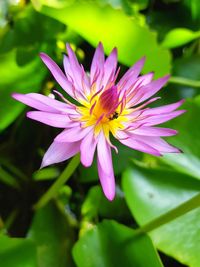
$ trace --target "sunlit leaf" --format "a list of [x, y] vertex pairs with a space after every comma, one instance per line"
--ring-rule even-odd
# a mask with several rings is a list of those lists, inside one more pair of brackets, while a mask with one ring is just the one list
[[72, 266], [70, 253], [71, 245], [73, 238], [73, 234], [64, 214], [60, 211], [56, 205], [51, 203], [43, 208], [37, 211], [34, 218], [28, 234], [29, 239], [35, 241], [37, 248], [37, 254], [39, 267], [53, 267], [57, 266], [61, 267]]
[[128, 266], [136, 266], [145, 267], [149, 266], [156, 267], [161, 267], [162, 265], [158, 257], [150, 240], [146, 235], [142, 235], [134, 239], [134, 231], [129, 228], [119, 224], [113, 221], [105, 221], [99, 224], [91, 230], [86, 233], [75, 245], [73, 251], [73, 256], [76, 263], [78, 267], [104, 267], [113, 266], [117, 267]]
[[95, 186], [90, 189], [86, 198], [82, 206], [81, 211], [83, 217], [88, 220], [93, 220], [97, 218], [98, 216], [106, 218], [115, 219], [119, 219], [117, 220], [125, 221], [128, 217], [129, 219], [129, 212], [125, 203], [124, 198], [123, 192], [117, 187], [116, 190], [116, 195], [114, 201], [111, 202], [106, 199], [104, 195], [100, 186]]
[[16, 50], [12, 50], [14, 51], [1, 55], [0, 56], [0, 67], [1, 71], [0, 88], [0, 93], [2, 101], [0, 107], [0, 131], [7, 127], [11, 123], [14, 121], [19, 114], [24, 108], [24, 106], [18, 102], [13, 100], [11, 96], [13, 92], [23, 93], [36, 92], [40, 90], [42, 81], [46, 72], [45, 68], [42, 67], [39, 57], [35, 58], [32, 62], [22, 67], [18, 66], [15, 61], [16, 55]]
[[33, 179], [38, 181], [45, 180], [49, 180], [57, 178], [59, 176], [59, 172], [57, 168], [51, 167], [43, 169], [36, 171], [33, 175]]
[[174, 48], [180, 46], [181, 46], [196, 39], [200, 37], [200, 31], [196, 32], [194, 32], [188, 29], [184, 28], [177, 28], [168, 32], [165, 37], [162, 43], [162, 46], [166, 48]]
[[197, 119], [200, 115], [200, 98], [198, 97], [194, 100], [187, 100], [183, 108], [187, 110], [185, 114], [180, 117], [176, 119], [171, 121], [168, 125], [170, 127], [178, 130], [179, 134], [170, 139], [170, 143], [171, 143], [180, 148], [184, 152], [180, 154], [165, 154], [161, 159], [175, 168], [182, 172], [186, 173], [195, 177], [199, 179], [200, 175], [199, 168], [200, 170], [200, 141], [199, 137], [200, 121]]
[[[160, 76], [170, 72], [170, 52], [158, 45], [156, 38], [156, 33], [149, 30], [147, 25], [141, 26], [138, 22], [136, 18], [132, 18], [125, 15], [123, 11], [114, 9], [109, 6], [100, 6], [95, 3], [87, 3], [83, 1], [75, 1], [74, 4], [69, 5], [69, 4], [62, 8], [54, 8], [47, 6], [40, 7], [39, 11], [68, 25], [94, 46], [96, 47], [99, 41], [102, 41], [105, 47], [105, 52], [108, 54], [115, 45], [119, 51], [119, 61], [126, 65], [130, 66], [144, 55], [148, 58], [144, 68], [144, 72], [155, 70], [156, 76]], [[48, 5], [48, 0], [46, 4]]]
[[0, 235], [0, 262], [2, 267], [38, 267], [37, 263], [36, 250], [35, 243], [30, 240], [29, 240], [22, 238], [11, 238], [6, 236]]
[[[127, 203], [134, 217], [140, 225], [143, 225], [168, 211], [197, 194], [200, 190], [200, 182], [192, 177], [174, 171], [160, 170], [155, 170], [133, 166], [132, 168], [127, 170], [123, 176], [123, 186]], [[165, 253], [175, 258], [182, 263], [192, 267], [197, 267], [200, 261], [199, 248], [199, 243], [200, 227], [199, 223], [200, 217], [200, 209], [198, 208], [159, 228], [150, 233], [153, 240], [157, 247], [158, 248]]]
[[0, 181], [10, 186], [15, 188], [19, 188], [19, 186], [18, 182], [13, 175], [12, 175], [0, 166]]
[[193, 18], [194, 19], [199, 19], [200, 11], [200, 4], [199, 0], [185, 0], [183, 1], [186, 6], [190, 9], [191, 14]]

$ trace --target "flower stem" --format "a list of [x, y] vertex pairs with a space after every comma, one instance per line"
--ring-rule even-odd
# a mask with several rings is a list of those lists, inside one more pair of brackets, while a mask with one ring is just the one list
[[169, 83], [177, 84], [180, 85], [192, 87], [196, 88], [200, 88], [200, 81], [192, 80], [187, 78], [172, 76], [171, 77], [169, 80]]
[[200, 207], [200, 193], [199, 193], [193, 197], [180, 205], [177, 207], [169, 211], [157, 218], [142, 226], [135, 231], [135, 233], [136, 235], [149, 232], [156, 229], [161, 226], [185, 214], [190, 211], [199, 207]]
[[80, 162], [80, 155], [78, 154], [75, 156], [74, 156], [67, 166], [61, 174], [53, 184], [48, 190], [38, 201], [34, 206], [33, 208], [36, 209], [42, 208], [45, 205], [54, 197], [55, 197], [59, 190], [66, 182], [71, 176], [74, 172], [78, 166]]

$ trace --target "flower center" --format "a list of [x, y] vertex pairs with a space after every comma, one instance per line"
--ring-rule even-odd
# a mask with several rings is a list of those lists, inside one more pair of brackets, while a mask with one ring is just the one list
[[103, 122], [114, 119], [116, 119], [118, 114], [116, 111], [117, 108], [119, 103], [119, 98], [116, 86], [113, 86], [102, 93], [98, 99], [96, 103], [92, 112], [98, 120], [99, 119], [101, 118]]
[[79, 112], [82, 116], [80, 120], [84, 122], [83, 127], [94, 126], [94, 132], [97, 136], [102, 129], [108, 138], [110, 131], [114, 135], [117, 129], [125, 128], [123, 124], [128, 119], [124, 116], [127, 112], [125, 108], [125, 97], [120, 98], [116, 86], [112, 86], [112, 87], [108, 89], [101, 93], [101, 90], [91, 97], [90, 103], [84, 102], [82, 107], [78, 107]]

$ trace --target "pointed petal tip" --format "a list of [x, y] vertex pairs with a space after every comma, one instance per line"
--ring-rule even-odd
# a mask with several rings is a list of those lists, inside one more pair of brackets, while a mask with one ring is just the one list
[[82, 163], [83, 167], [88, 168], [92, 165], [86, 162], [83, 162], [81, 159], [81, 165]]
[[182, 99], [178, 101], [180, 104], [181, 106], [184, 102], [185, 103], [186, 100], [184, 99]]
[[11, 96], [12, 98], [20, 102], [25, 103], [23, 102], [24, 96], [26, 96], [26, 94], [14, 93], [12, 93]]
[[51, 59], [46, 53], [42, 52], [40, 53], [39, 54], [39, 55], [41, 59], [44, 63], [44, 64], [48, 64], [46, 63], [50, 60], [48, 59], [52, 60]]
[[92, 164], [92, 162], [89, 162], [85, 160], [85, 156], [84, 158], [81, 152], [81, 159], [80, 160], [82, 165], [86, 168], [90, 167]]
[[[73, 50], [70, 44], [71, 43], [66, 43], [66, 48], [67, 52], [68, 50], [73, 52]], [[69, 55], [69, 52], [68, 53]]]
[[46, 53], [42, 52], [40, 52], [39, 55], [41, 59], [43, 59], [47, 57], [48, 55]]
[[137, 67], [142, 69], [144, 65], [146, 60], [146, 56], [144, 56], [137, 61], [135, 63], [133, 66], [135, 66], [136, 64]]
[[99, 47], [99, 46], [103, 47], [103, 45], [102, 41], [99, 41], [98, 45], [96, 46]]
[[145, 61], [147, 57], [145, 56], [144, 56], [140, 59], [143, 61]]
[[171, 76], [172, 75], [168, 74], [160, 78], [160, 81], [161, 79], [164, 83], [165, 85], [167, 83]]
[[40, 170], [44, 168], [46, 166], [44, 162], [42, 160], [42, 162], [39, 169]]
[[26, 117], [32, 119], [31, 114], [33, 113], [30, 111], [26, 113]]
[[117, 55], [118, 51], [117, 47], [115, 47], [113, 48], [111, 53], [113, 53]]
[[16, 100], [18, 100], [18, 96], [21, 94], [17, 93], [13, 92], [15, 93], [10, 94], [12, 95], [10, 96]]
[[111, 191], [113, 192], [107, 192], [103, 191], [104, 193], [104, 194], [109, 201], [113, 201], [115, 197], [115, 190]]
[[186, 111], [187, 113], [187, 110], [177, 110], [177, 113], [179, 111], [180, 114], [176, 115], [178, 116], [184, 114]]
[[171, 129], [171, 135], [177, 135], [179, 132], [177, 130]]
[[104, 47], [102, 42], [100, 41], [97, 46], [96, 49], [97, 50], [102, 50], [100, 51], [104, 52]]
[[184, 152], [180, 149], [174, 146], [172, 146], [173, 148], [174, 149], [170, 152], [168, 153], [178, 153], [179, 154]]

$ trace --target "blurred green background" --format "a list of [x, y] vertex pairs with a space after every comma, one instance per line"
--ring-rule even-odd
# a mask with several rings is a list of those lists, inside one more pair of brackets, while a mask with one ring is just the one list
[[[179, 267], [183, 266], [200, 267], [200, 217], [199, 200], [189, 201], [200, 192], [200, 28], [200, 0], [95, 0], [91, 1], [59, 0], [0, 0], [0, 267], [122, 267]], [[117, 197], [112, 203], [108, 202], [103, 195], [100, 187], [95, 162], [89, 170], [78, 165], [78, 158], [38, 171], [43, 155], [59, 130], [26, 119], [25, 113], [30, 109], [11, 98], [11, 92], [27, 93], [38, 92], [47, 95], [54, 89], [59, 88], [37, 55], [42, 51], [47, 53], [61, 66], [66, 41], [71, 44], [79, 60], [88, 72], [94, 51], [99, 41], [102, 41], [107, 55], [115, 45], [118, 49], [119, 63], [122, 66], [120, 76], [133, 64], [144, 55], [147, 57], [143, 73], [154, 71], [157, 78], [170, 73], [171, 77], [168, 84], [159, 94], [162, 98], [158, 104], [169, 104], [185, 97], [187, 113], [166, 125], [179, 131], [178, 135], [169, 139], [169, 142], [181, 148], [184, 153], [177, 155], [168, 155], [158, 158], [140, 153], [119, 145], [119, 155], [112, 153], [117, 186]], [[159, 221], [152, 230], [147, 234], [136, 235], [136, 229], [175, 208], [173, 221], [171, 216], [166, 215], [168, 222], [159, 228]], [[44, 203], [34, 206], [56, 180], [61, 178], [69, 181], [61, 186], [57, 186]], [[188, 208], [180, 208], [182, 203], [186, 203]]]

